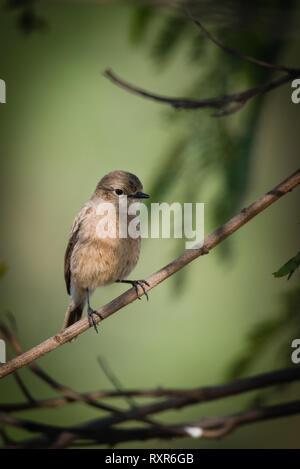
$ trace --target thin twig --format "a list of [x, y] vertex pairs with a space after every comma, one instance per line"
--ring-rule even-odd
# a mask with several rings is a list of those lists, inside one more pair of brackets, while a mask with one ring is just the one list
[[16, 381], [22, 392], [26, 398], [29, 404], [34, 406], [35, 402], [35, 400], [32, 396], [30, 392], [25, 384], [18, 373], [19, 372], [14, 372], [13, 375]]
[[209, 32], [191, 13], [188, 7], [184, 6], [187, 15], [191, 20], [208, 39], [219, 47], [227, 53], [233, 56], [261, 67], [273, 70], [282, 71], [289, 73], [296, 73], [300, 71], [299, 69], [291, 68], [281, 65], [274, 64], [254, 58], [254, 57], [242, 54], [236, 50], [228, 46], [223, 43]]
[[[104, 373], [115, 388], [117, 392], [121, 393], [123, 388], [120, 381], [112, 371], [108, 365], [103, 358], [98, 357], [98, 362], [102, 369]], [[160, 431], [164, 431], [168, 433], [170, 432], [169, 428], [162, 424], [157, 422], [154, 420], [146, 416], [140, 416], [138, 411], [137, 413], [138, 419], [139, 420], [149, 425], [159, 429]], [[133, 412], [137, 409], [137, 405], [135, 404], [134, 400], [131, 396], [127, 396], [123, 392], [123, 398], [127, 401], [129, 405], [129, 409]], [[177, 429], [173, 429], [174, 432], [177, 432]]]
[[[236, 395], [261, 389], [268, 387], [290, 382], [300, 381], [300, 368], [292, 367], [237, 380], [229, 383], [213, 386], [209, 386], [190, 389], [166, 389], [162, 388], [156, 389], [134, 390], [106, 391], [98, 391], [82, 394], [94, 400], [98, 399], [127, 397], [144, 398], [172, 398], [172, 399], [161, 401], [158, 403], [152, 404], [156, 413], [174, 408], [185, 403], [200, 403], [212, 401]], [[22, 403], [0, 404], [0, 411], [7, 413], [34, 409], [37, 408], [57, 408], [77, 401], [68, 397], [62, 396], [61, 397], [43, 400], [37, 400], [33, 403]]]
[[124, 398], [127, 402], [128, 404], [131, 409], [135, 408], [136, 406], [135, 402], [131, 395], [127, 395], [124, 391], [124, 389], [120, 381], [112, 370], [108, 365], [107, 361], [102, 357], [98, 357], [97, 359], [100, 366], [103, 372], [109, 381], [111, 382], [119, 396]]
[[[149, 425], [157, 427], [163, 432], [164, 426], [146, 417], [135, 412], [136, 418], [133, 417], [131, 412], [129, 413], [118, 408], [110, 405], [99, 403], [88, 394], [81, 394], [66, 386], [59, 383], [52, 378], [35, 363], [32, 363], [27, 366], [33, 373], [45, 382], [52, 388], [63, 393], [67, 399], [70, 399], [70, 402], [79, 402], [84, 403], [92, 407], [110, 412], [119, 421], [124, 421], [133, 419], [139, 421], [141, 421]], [[0, 323], [0, 331], [13, 347], [16, 353], [22, 353], [22, 348], [16, 335], [16, 334], [7, 329], [6, 326]], [[58, 439], [54, 439], [51, 448], [59, 449], [67, 440], [70, 444], [75, 437], [74, 435], [70, 435], [66, 430], [63, 433], [59, 435]], [[109, 374], [109, 379], [113, 380], [115, 387], [117, 382], [116, 377], [114, 378], [111, 371]], [[30, 404], [37, 408], [34, 400]], [[108, 369], [105, 367], [105, 373], [108, 373]], [[130, 411], [134, 411], [134, 406], [132, 406]]]
[[[27, 401], [27, 404], [34, 407], [36, 401], [35, 400], [31, 394], [31, 393], [25, 384], [20, 375], [16, 370], [13, 374], [15, 380], [18, 386], [25, 397]], [[10, 315], [9, 321], [11, 326], [15, 331], [16, 329], [16, 323], [12, 321], [13, 316], [11, 312]], [[10, 359], [10, 355], [7, 351], [6, 356], [6, 357]], [[4, 330], [8, 330], [4, 324], [2, 326]], [[1, 324], [0, 326], [0, 333], [1, 331]]]
[[[38, 377], [43, 381], [48, 384], [51, 388], [62, 393], [66, 398], [74, 402], [81, 402], [93, 407], [120, 415], [122, 415], [122, 410], [105, 404], [102, 404], [93, 399], [88, 395], [78, 393], [70, 388], [59, 383], [55, 380], [48, 374], [39, 366], [35, 363], [30, 363], [28, 366], [31, 371]], [[23, 353], [22, 347], [15, 333], [9, 330], [4, 324], [0, 323], [0, 331], [5, 338], [9, 341], [15, 352], [19, 355]], [[35, 408], [37, 407], [35, 401], [32, 399], [31, 405]], [[20, 377], [17, 378], [20, 380]]]

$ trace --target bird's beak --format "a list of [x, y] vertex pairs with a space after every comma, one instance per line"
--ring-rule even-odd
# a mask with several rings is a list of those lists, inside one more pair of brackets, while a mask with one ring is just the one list
[[142, 192], [137, 192], [134, 196], [135, 198], [142, 199], [150, 198], [150, 195], [147, 194]]

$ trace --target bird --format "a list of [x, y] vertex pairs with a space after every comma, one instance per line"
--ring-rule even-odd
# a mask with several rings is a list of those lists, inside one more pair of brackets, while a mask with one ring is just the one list
[[[90, 304], [90, 297], [97, 287], [110, 285], [115, 282], [132, 284], [138, 297], [138, 286], [142, 289], [148, 301], [148, 295], [145, 286], [150, 286], [146, 280], [127, 280], [126, 278], [135, 267], [139, 258], [141, 246], [141, 236], [120, 236], [119, 229], [119, 223], [120, 202], [126, 198], [128, 205], [150, 197], [148, 194], [144, 193], [142, 183], [136, 175], [125, 171], [117, 170], [105, 175], [98, 183], [94, 192], [91, 197], [83, 206], [73, 222], [64, 258], [64, 273], [66, 288], [70, 298], [62, 329], [63, 330], [80, 320], [86, 303], [87, 303], [87, 313], [90, 327], [94, 326], [97, 333], [98, 331], [95, 315], [103, 319], [100, 313], [93, 309]], [[113, 205], [116, 215], [116, 237], [101, 237], [98, 230], [99, 224], [103, 218], [102, 208], [106, 208], [107, 202]], [[127, 222], [131, 220], [133, 216], [127, 213]]]

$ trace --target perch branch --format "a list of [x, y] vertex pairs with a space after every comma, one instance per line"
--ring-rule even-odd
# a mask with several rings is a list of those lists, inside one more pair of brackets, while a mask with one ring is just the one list
[[[290, 191], [300, 183], [300, 169], [299, 169], [273, 189], [232, 218], [219, 228], [204, 239], [202, 245], [194, 245], [193, 249], [189, 249], [172, 262], [150, 276], [147, 280], [150, 286], [145, 289], [150, 290], [171, 276], [197, 258], [207, 253], [216, 246], [230, 236], [257, 215]], [[84, 318], [73, 325], [22, 354], [0, 367], [0, 379], [22, 367], [31, 363], [42, 356], [70, 341], [73, 338], [86, 331], [90, 326], [87, 318]], [[98, 311], [105, 320], [113, 314], [123, 308], [137, 299], [136, 290], [132, 288], [127, 291], [99, 309]], [[100, 318], [96, 318], [96, 322], [100, 322]], [[139, 292], [139, 296], [142, 296], [143, 292]]]

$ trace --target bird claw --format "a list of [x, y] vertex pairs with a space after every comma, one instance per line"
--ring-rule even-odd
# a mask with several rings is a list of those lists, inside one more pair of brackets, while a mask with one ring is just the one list
[[141, 299], [139, 296], [138, 286], [140, 286], [142, 289], [147, 299], [147, 301], [149, 300], [147, 291], [144, 286], [144, 284], [150, 287], [150, 284], [145, 280], [118, 280], [115, 282], [122, 283], [126, 283], [132, 285], [135, 289], [138, 299], [141, 300]]
[[97, 324], [93, 315], [97, 315], [101, 320], [103, 320], [103, 316], [95, 310], [91, 309], [88, 309], [88, 316], [89, 326], [92, 327], [92, 325], [97, 333], [98, 333], [98, 329]]
[[142, 289], [147, 299], [147, 302], [149, 299], [148, 294], [146, 288], [145, 290], [144, 284], [148, 286], [150, 286], [148, 282], [144, 280], [135, 280], [137, 281], [132, 281], [130, 282], [134, 288], [135, 288], [138, 299], [141, 300], [141, 299], [138, 295], [138, 287], [139, 285]]

